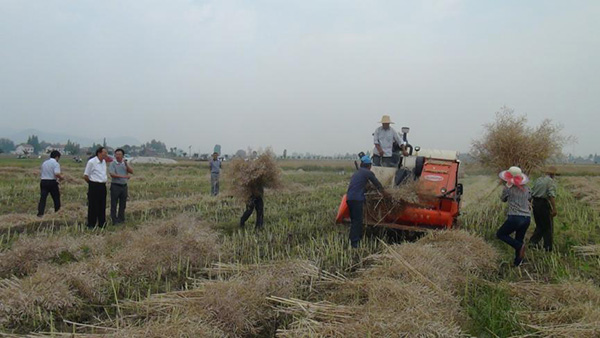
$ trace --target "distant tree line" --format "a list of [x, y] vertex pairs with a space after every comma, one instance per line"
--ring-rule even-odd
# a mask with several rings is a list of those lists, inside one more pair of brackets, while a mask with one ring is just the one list
[[[50, 147], [54, 147], [58, 149], [62, 149], [66, 154], [73, 155], [78, 155], [91, 154], [99, 147], [103, 146], [113, 150], [112, 148], [107, 146], [106, 139], [103, 140], [102, 144], [93, 142], [91, 146], [85, 147], [69, 139], [65, 144], [53, 144], [39, 139], [38, 135], [30, 135], [25, 143], [33, 147], [33, 154], [41, 154], [45, 152], [46, 148]], [[167, 155], [178, 156], [182, 155], [180, 151], [176, 152], [177, 148], [173, 148], [169, 151], [165, 143], [158, 140], [153, 139], [139, 146], [135, 145], [123, 145], [119, 147], [125, 150], [125, 152], [134, 156], [154, 156], [158, 155], [165, 156]], [[18, 145], [8, 138], [0, 138], [0, 153], [9, 153], [15, 151]]]

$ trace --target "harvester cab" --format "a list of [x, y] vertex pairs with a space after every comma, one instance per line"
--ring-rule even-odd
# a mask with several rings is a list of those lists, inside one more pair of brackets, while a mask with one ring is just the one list
[[[413, 147], [408, 141], [407, 135], [410, 129], [405, 126], [402, 130], [402, 144], [394, 146], [393, 162], [397, 164], [393, 167], [372, 166], [371, 170], [386, 189], [397, 194], [410, 193], [415, 195], [406, 201], [401, 198], [388, 201], [383, 201], [381, 196], [376, 196], [380, 199], [374, 204], [367, 201], [364, 224], [413, 231], [422, 231], [428, 229], [449, 229], [455, 227], [459, 213], [461, 197], [463, 192], [463, 185], [457, 182], [460, 163], [457, 151], [422, 149], [417, 146]], [[346, 223], [350, 221], [345, 194], [341, 201], [335, 223]], [[359, 157], [365, 154], [360, 152]], [[357, 168], [359, 163], [355, 162]]]

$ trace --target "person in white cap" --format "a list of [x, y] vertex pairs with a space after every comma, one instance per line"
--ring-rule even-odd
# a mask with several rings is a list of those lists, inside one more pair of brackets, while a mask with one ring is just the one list
[[[514, 166], [499, 173], [499, 177], [507, 183], [502, 192], [501, 197], [502, 201], [508, 203], [507, 219], [504, 223], [498, 230], [496, 234], [497, 238], [505, 242], [515, 249], [515, 254], [514, 265], [517, 266], [521, 265], [525, 252], [525, 246], [524, 239], [531, 220], [531, 214], [530, 207], [531, 195], [529, 187], [525, 185], [529, 182], [529, 179], [522, 171], [519, 167]], [[515, 235], [514, 239], [510, 236], [514, 231]]]
[[392, 155], [393, 155], [393, 146], [395, 141], [398, 145], [402, 145], [402, 141], [399, 134], [389, 125], [393, 123], [388, 115], [383, 115], [380, 122], [382, 126], [377, 128], [374, 133], [374, 144], [375, 146], [373, 156], [373, 166], [394, 167], [395, 165]]

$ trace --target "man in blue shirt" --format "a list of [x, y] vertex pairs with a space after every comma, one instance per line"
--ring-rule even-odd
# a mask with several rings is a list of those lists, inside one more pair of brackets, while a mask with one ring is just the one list
[[212, 157], [209, 162], [209, 167], [211, 175], [211, 195], [216, 197], [219, 193], [219, 179], [221, 168], [221, 162], [218, 157], [220, 155], [216, 152], [212, 153]]
[[363, 209], [365, 201], [366, 201], [365, 194], [366, 185], [370, 182], [384, 195], [389, 195], [385, 191], [382, 185], [371, 170], [372, 163], [370, 158], [366, 155], [361, 158], [361, 164], [359, 170], [354, 173], [350, 181], [346, 196], [347, 196], [347, 204], [349, 209], [351, 221], [350, 238], [351, 245], [353, 248], [357, 248], [363, 234]]

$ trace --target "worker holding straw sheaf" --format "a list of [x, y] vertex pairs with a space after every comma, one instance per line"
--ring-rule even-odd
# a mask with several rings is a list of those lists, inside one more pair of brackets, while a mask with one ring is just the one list
[[240, 227], [244, 227], [246, 222], [255, 210], [256, 212], [256, 218], [255, 225], [257, 230], [263, 228], [264, 218], [264, 188], [279, 188], [281, 185], [281, 171], [275, 161], [271, 152], [267, 152], [250, 161], [245, 161], [242, 159], [236, 159], [230, 164], [229, 174], [232, 179], [232, 193], [239, 198], [246, 202], [246, 208], [240, 220]]
[[352, 248], [357, 248], [363, 234], [363, 208], [366, 200], [365, 195], [366, 186], [370, 181], [377, 189], [377, 190], [387, 196], [388, 194], [384, 189], [382, 185], [371, 170], [372, 162], [370, 158], [366, 155], [361, 158], [361, 163], [360, 168], [352, 175], [347, 192], [347, 204], [349, 209], [351, 221], [351, 227], [349, 236]]

